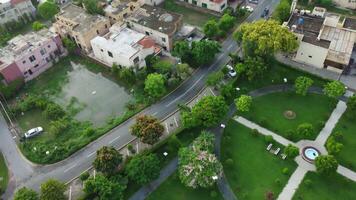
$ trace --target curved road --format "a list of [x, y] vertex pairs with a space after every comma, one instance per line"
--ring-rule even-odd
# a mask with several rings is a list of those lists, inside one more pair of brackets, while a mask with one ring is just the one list
[[[135, 122], [132, 118], [123, 123], [111, 131], [88, 145], [65, 160], [51, 165], [39, 166], [34, 166], [26, 161], [16, 147], [16, 145], [9, 132], [7, 126], [4, 122], [3, 117], [0, 120], [0, 149], [3, 153], [8, 163], [11, 175], [10, 183], [5, 195], [9, 198], [17, 187], [24, 186], [38, 190], [41, 183], [50, 178], [54, 178], [66, 182], [77, 176], [90, 167], [95, 157], [96, 150], [105, 145], [110, 145], [118, 148], [123, 146], [134, 138], [129, 132], [129, 127]], [[192, 77], [187, 80], [178, 88], [173, 92], [157, 103], [142, 111], [142, 113], [156, 116], [161, 119], [173, 112], [177, 109], [177, 104], [186, 102], [193, 98], [205, 85], [206, 76], [211, 73], [218, 70], [228, 62], [230, 52], [235, 52], [239, 49], [236, 43], [230, 35], [222, 44], [222, 52], [217, 55], [213, 63], [209, 66], [199, 68]], [[251, 22], [259, 19], [264, 8], [269, 7], [271, 11], [279, 2], [279, 0], [265, 0], [256, 7], [254, 12], [246, 19], [246, 22]]]

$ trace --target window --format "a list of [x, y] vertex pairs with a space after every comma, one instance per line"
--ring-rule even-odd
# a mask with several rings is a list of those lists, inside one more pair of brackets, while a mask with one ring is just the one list
[[113, 56], [112, 52], [108, 51], [108, 55], [111, 57], [113, 57]]
[[46, 50], [45, 49], [41, 49], [40, 52], [42, 56], [46, 53]]
[[139, 61], [139, 57], [137, 57], [133, 60], [134, 64], [137, 64]]
[[166, 38], [161, 38], [163, 42], [166, 42]]
[[96, 31], [98, 35], [99, 33], [100, 35], [99, 30]]
[[101, 49], [101, 52], [103, 52], [103, 49]]
[[46, 61], [49, 62], [50, 62], [50, 58], [48, 57], [46, 57]]
[[28, 70], [28, 72], [31, 76], [33, 74], [32, 70], [30, 70], [32, 69]]
[[30, 62], [32, 62], [36, 60], [35, 56], [33, 55], [29, 57]]
[[312, 56], [310, 55], [307, 57], [312, 58]]
[[26, 62], [26, 60], [25, 60], [21, 63], [25, 64]]
[[224, 9], [226, 4], [223, 4], [220, 8], [222, 11]]
[[105, 24], [105, 28], [107, 28], [107, 24]]
[[33, 67], [36, 68], [40, 65], [37, 64]]
[[202, 3], [202, 7], [205, 8], [207, 8], [207, 4], [206, 3]]
[[27, 75], [28, 72], [26, 72], [28, 71], [24, 72], [24, 75]]
[[150, 34], [147, 30], [146, 33], [145, 31], [146, 35], [150, 35]]
[[49, 45], [46, 47], [51, 48], [51, 45]]
[[192, 3], [195, 5], [197, 5], [197, 1], [196, 0], [192, 0]]

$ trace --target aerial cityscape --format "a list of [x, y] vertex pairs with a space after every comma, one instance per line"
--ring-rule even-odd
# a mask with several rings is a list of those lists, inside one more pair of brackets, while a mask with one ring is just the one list
[[356, 200], [356, 0], [0, 0], [0, 200], [243, 200]]

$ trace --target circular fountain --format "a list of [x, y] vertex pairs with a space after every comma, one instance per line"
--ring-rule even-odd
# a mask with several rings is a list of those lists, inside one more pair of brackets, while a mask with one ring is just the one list
[[313, 162], [314, 162], [316, 158], [320, 155], [320, 153], [316, 148], [312, 147], [308, 146], [310, 147], [305, 147], [302, 151], [302, 155], [303, 159], [307, 161], [312, 163]]

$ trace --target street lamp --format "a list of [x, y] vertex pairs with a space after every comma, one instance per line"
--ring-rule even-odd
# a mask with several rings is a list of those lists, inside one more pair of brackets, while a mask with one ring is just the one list
[[169, 153], [165, 152], [162, 154], [166, 157], [168, 154]]
[[240, 91], [240, 88], [238, 87], [235, 88], [237, 89], [235, 90]]
[[220, 126], [221, 128], [225, 128], [226, 127], [225, 124], [221, 124]]
[[214, 180], [217, 180], [218, 178], [218, 176], [212, 176], [213, 181]]

